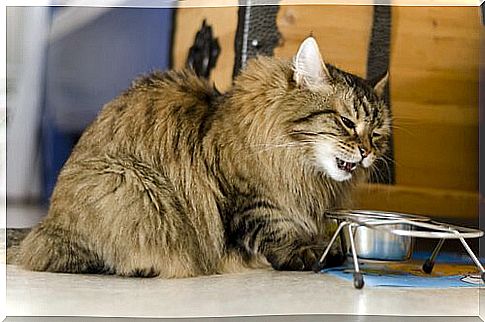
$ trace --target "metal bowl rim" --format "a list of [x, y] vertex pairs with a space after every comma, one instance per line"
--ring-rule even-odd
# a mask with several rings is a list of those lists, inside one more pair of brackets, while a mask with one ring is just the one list
[[345, 209], [326, 211], [326, 216], [333, 219], [343, 219], [347, 218], [357, 220], [373, 220], [377, 219], [388, 220], [401, 220], [399, 219], [414, 221], [419, 221], [423, 222], [427, 221], [431, 221], [431, 219], [427, 217], [413, 214], [402, 213], [396, 212], [387, 211], [371, 210], [365, 210], [359, 209], [355, 210]]

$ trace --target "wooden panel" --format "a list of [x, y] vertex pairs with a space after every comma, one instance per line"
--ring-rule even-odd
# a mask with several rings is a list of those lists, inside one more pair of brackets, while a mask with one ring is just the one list
[[400, 81], [392, 90], [393, 100], [425, 102], [431, 104], [459, 104], [468, 105], [477, 103], [478, 75], [477, 69], [479, 56], [479, 40], [480, 18], [478, 8], [457, 7], [453, 8], [441, 7], [421, 7], [417, 8], [401, 7], [393, 7], [393, 24], [391, 62], [392, 74], [394, 82]]
[[200, 28], [204, 19], [206, 19], [208, 24], [212, 26], [214, 34], [219, 40], [221, 52], [215, 67], [211, 75], [211, 79], [219, 90], [226, 90], [230, 85], [232, 81], [232, 74], [234, 63], [234, 40], [237, 27], [237, 7], [221, 7], [217, 8], [205, 7], [198, 8], [181, 8], [177, 9], [176, 18], [176, 26], [174, 38], [174, 43], [173, 58], [175, 68], [180, 68], [184, 66], [186, 61], [189, 49], [193, 44], [196, 33]]
[[[394, 6], [432, 6], [430, 5], [439, 6], [475, 6], [475, 7], [479, 5], [479, 1], [475, 0], [390, 0], [386, 1], [379, 1], [379, 3], [386, 4], [391, 4]], [[337, 5], [372, 5], [377, 2], [373, 0], [355, 0], [351, 1], [345, 0], [332, 0], [331, 3]], [[283, 0], [279, 2], [282, 5], [304, 5], [321, 4], [325, 1], [317, 0], [310, 1], [306, 0]], [[193, 3], [204, 2], [204, 1], [208, 2], [209, 0], [185, 0]], [[216, 0], [219, 1], [226, 1], [224, 0]], [[210, 0], [212, 4], [213, 0]]]
[[[358, 207], [408, 212], [440, 217], [459, 217], [476, 218], [478, 209], [478, 75], [480, 32], [483, 28], [480, 24], [479, 7], [392, 7], [393, 25], [391, 43], [391, 96], [395, 128], [394, 137], [396, 177], [397, 186], [371, 185], [360, 188], [357, 200]], [[325, 60], [360, 76], [365, 76], [373, 10], [372, 6], [306, 5], [287, 5], [293, 1], [283, 1], [277, 19], [277, 24], [283, 38], [280, 46], [275, 49], [275, 56], [290, 58], [295, 54], [301, 41], [312, 32], [318, 42]], [[194, 37], [204, 18], [213, 26], [222, 48], [221, 56], [213, 73], [213, 78], [220, 89], [227, 89], [231, 81], [234, 58], [234, 38], [237, 26], [237, 7], [216, 8], [181, 8], [177, 15], [177, 29], [175, 35], [175, 67], [182, 67]], [[185, 1], [185, 6], [197, 2]]]
[[395, 211], [409, 213], [419, 214], [436, 218], [460, 218], [470, 220], [476, 220], [478, 217], [478, 208], [479, 196], [478, 192], [472, 192], [457, 190], [453, 190], [426, 188], [421, 188], [406, 186], [397, 186], [372, 184], [360, 186], [355, 203], [355, 208]]
[[393, 23], [391, 61], [391, 90], [392, 106], [395, 117], [395, 137], [396, 181], [398, 185], [428, 187], [440, 189], [458, 189], [472, 191], [478, 190], [478, 72], [480, 17], [478, 7], [393, 7]]
[[282, 43], [275, 51], [275, 56], [291, 58], [295, 55], [302, 40], [311, 34], [315, 37], [319, 45], [324, 60], [339, 67], [365, 77], [368, 44], [370, 36], [373, 9], [369, 6], [346, 6], [324, 5], [306, 5], [304, 6], [281, 6], [277, 19], [277, 24], [282, 36]]
[[[461, 216], [471, 218], [477, 215], [478, 162], [478, 65], [480, 20], [478, 8], [392, 7], [393, 21], [391, 57], [391, 93], [393, 113], [395, 118], [395, 159], [397, 186], [372, 185], [361, 191], [359, 201], [360, 207], [420, 213], [440, 217]], [[364, 76], [366, 71], [367, 51], [372, 20], [372, 7], [360, 6], [334, 6], [322, 5], [290, 6], [282, 6], [278, 18], [278, 26], [283, 36], [283, 43], [275, 52], [276, 56], [290, 57], [294, 55], [301, 40], [311, 33], [317, 38], [325, 60], [351, 72]]]
[[[414, 113], [415, 119], [410, 116], [408, 120], [399, 119], [395, 121], [397, 127], [394, 132], [396, 181], [398, 185], [409, 185], [447, 189], [457, 189], [473, 191], [478, 190], [478, 108], [465, 108], [461, 106], [431, 105], [421, 105], [410, 103], [401, 103], [399, 109], [406, 109], [406, 113]], [[395, 111], [398, 115], [402, 113]]]
[[[281, 6], [277, 19], [278, 27], [283, 37], [281, 45], [275, 49], [275, 56], [290, 58], [294, 55], [303, 39], [312, 33], [319, 43], [325, 59], [329, 62], [360, 75], [364, 75], [366, 68], [367, 50], [372, 19], [372, 6], [344, 6], [314, 5], [312, 6]], [[218, 61], [211, 78], [216, 83], [217, 87], [223, 90], [228, 88], [231, 82], [232, 72], [234, 61], [234, 38], [237, 27], [237, 7], [197, 7], [191, 8], [186, 2], [184, 7], [178, 9], [176, 20], [174, 59], [174, 67], [179, 68], [184, 66], [188, 50], [193, 43], [194, 37], [204, 18], [213, 26], [215, 36], [219, 38], [222, 50]]]
[[[379, 1], [383, 4], [391, 4], [395, 6], [428, 6], [432, 5], [437, 6], [478, 6], [480, 1], [474, 0], [391, 0], [386, 1]], [[237, 6], [240, 2], [237, 0], [182, 0], [178, 2], [178, 6], [183, 8], [198, 7], [218, 7]], [[278, 2], [281, 6], [288, 5], [318, 5], [325, 2], [321, 0], [315, 0], [311, 1], [305, 0], [283, 0]], [[349, 0], [332, 0], [331, 3], [336, 5], [371, 5], [375, 4], [375, 0], [354, 0], [349, 4]], [[260, 5], [265, 3], [272, 4], [276, 1], [268, 0], [266, 1], [257, 1]]]

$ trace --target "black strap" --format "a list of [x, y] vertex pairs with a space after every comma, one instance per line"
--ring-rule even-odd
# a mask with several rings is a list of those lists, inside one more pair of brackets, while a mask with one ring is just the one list
[[[389, 69], [392, 19], [391, 6], [385, 5], [374, 5], [372, 32], [369, 46], [367, 64], [367, 79], [371, 80], [378, 79], [384, 76]], [[391, 135], [389, 151], [385, 155], [385, 161], [381, 160], [377, 160], [377, 173], [371, 177], [371, 181], [375, 183], [395, 184], [395, 171], [394, 158], [393, 139]], [[385, 90], [384, 99], [391, 110], [391, 104], [389, 86], [389, 82]]]
[[238, 12], [238, 22], [235, 41], [235, 62], [233, 72], [233, 77], [237, 76], [240, 70], [245, 64], [247, 60], [259, 55], [273, 56], [274, 48], [278, 45], [281, 35], [277, 27], [276, 21], [279, 5], [251, 5], [257, 2], [248, 0], [240, 2], [240, 6]]
[[481, 5], [482, 20], [482, 24], [485, 25], [485, 3], [484, 1]]

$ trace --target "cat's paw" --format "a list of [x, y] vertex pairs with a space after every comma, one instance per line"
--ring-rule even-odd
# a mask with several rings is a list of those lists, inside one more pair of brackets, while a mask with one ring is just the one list
[[336, 267], [337, 267], [342, 265], [346, 259], [345, 255], [339, 251], [330, 250], [330, 251], [322, 262], [319, 261], [320, 259], [314, 263], [313, 269], [316, 273], [325, 268]]
[[[315, 265], [320, 258], [325, 248], [323, 245], [312, 245], [310, 246], [303, 246], [283, 256], [268, 256], [268, 259], [274, 269], [278, 270], [301, 271], [306, 271], [314, 269]], [[332, 250], [328, 255], [322, 266], [328, 267], [341, 265], [345, 258], [340, 252], [335, 252]]]

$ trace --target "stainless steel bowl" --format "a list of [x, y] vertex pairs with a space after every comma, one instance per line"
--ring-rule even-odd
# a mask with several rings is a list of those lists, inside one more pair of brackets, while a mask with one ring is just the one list
[[[378, 230], [369, 228], [362, 226], [360, 226], [354, 229], [354, 239], [357, 256], [362, 259], [385, 261], [405, 261], [410, 259], [413, 251], [414, 243], [414, 238], [405, 236], [399, 236], [383, 230]], [[350, 242], [348, 230], [343, 230], [343, 239], [341, 234], [342, 246], [348, 256], [351, 256]], [[412, 226], [408, 224], [394, 224], [392, 225], [385, 225], [387, 228], [392, 229], [413, 230]]]
[[[429, 221], [427, 217], [389, 212], [366, 210], [341, 210], [329, 213], [329, 217], [334, 219], [339, 223], [346, 220], [361, 223], [358, 227], [354, 228], [354, 239], [357, 255], [360, 259], [384, 261], [405, 261], [410, 259], [414, 248], [414, 238], [407, 236], [401, 236], [391, 233], [392, 230], [412, 231], [415, 226], [405, 223], [386, 224], [398, 220]], [[350, 239], [348, 230], [344, 229], [340, 236], [342, 247], [347, 256], [352, 256], [350, 244]], [[379, 224], [375, 226], [369, 225], [371, 221]]]

